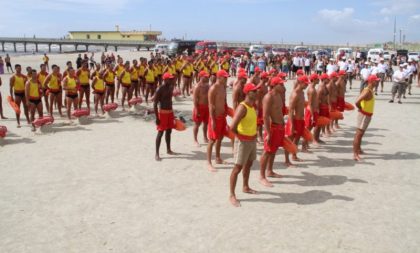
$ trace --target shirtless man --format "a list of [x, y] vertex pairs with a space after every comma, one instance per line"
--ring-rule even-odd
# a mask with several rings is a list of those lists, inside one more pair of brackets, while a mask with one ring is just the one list
[[207, 156], [208, 170], [212, 172], [216, 172], [216, 170], [213, 166], [211, 161], [212, 159], [212, 152], [214, 144], [216, 144], [216, 164], [222, 164], [223, 162], [220, 155], [221, 143], [223, 138], [226, 131], [227, 124], [226, 119], [226, 85], [229, 74], [223, 70], [219, 70], [216, 75], [217, 78], [216, 83], [211, 86], [209, 90], [209, 110], [210, 114], [209, 118], [208, 131], [207, 136], [208, 134], [209, 142], [207, 148]]
[[[200, 147], [197, 138], [199, 128], [202, 122], [203, 124], [203, 135], [205, 143], [208, 143], [207, 133], [207, 129], [209, 116], [208, 95], [209, 89], [209, 79], [210, 75], [206, 71], [202, 71], [198, 74], [199, 80], [193, 91], [193, 101], [194, 105], [193, 112], [193, 120], [195, 123], [193, 131], [194, 137], [194, 141], [197, 147]], [[175, 88], [176, 83], [173, 83]]]
[[[28, 124], [30, 124], [28, 109], [26, 102], [25, 93], [25, 84], [27, 80], [27, 77], [21, 73], [22, 69], [21, 70], [21, 65], [17, 64], [16, 63], [15, 68], [16, 73], [10, 78], [10, 95], [12, 99], [18, 106], [20, 108], [21, 103], [23, 104], [24, 112]], [[21, 127], [20, 122], [20, 114], [16, 113], [17, 127], [19, 128]]]
[[254, 84], [259, 84], [261, 79], [260, 75], [262, 71], [261, 71], [259, 67], [255, 67], [254, 72], [255, 73], [251, 76], [249, 81]]
[[[327, 86], [330, 80], [329, 81], [329, 76], [325, 73], [324, 73], [318, 78], [323, 82], [321, 82], [317, 91], [316, 90], [316, 95], [319, 102], [319, 116], [322, 116], [328, 118], [330, 117], [329, 112], [328, 97], [328, 91]], [[314, 142], [320, 144], [324, 144], [325, 142], [320, 139], [320, 136], [321, 130], [325, 131], [325, 127], [321, 127], [315, 126], [314, 133]]]
[[[339, 77], [336, 83], [337, 91], [337, 110], [341, 112], [344, 112], [345, 108], [345, 96], [346, 88], [347, 76], [345, 71], [340, 70], [338, 74], [340, 76]], [[335, 126], [338, 130], [340, 128], [338, 124], [338, 120], [335, 120]]]
[[156, 139], [156, 148], [155, 161], [161, 161], [161, 158], [159, 154], [159, 151], [162, 137], [165, 131], [165, 138], [167, 149], [167, 154], [172, 155], [176, 154], [171, 150], [171, 133], [174, 126], [174, 114], [172, 108], [173, 80], [174, 76], [168, 73], [165, 73], [162, 78], [163, 78], [163, 85], [159, 86], [154, 97], [154, 110], [156, 117], [156, 124], [158, 132]]
[[[7, 117], [5, 117], [3, 113], [2, 99], [1, 90], [0, 93], [0, 118], [3, 119], [7, 119]], [[2, 84], [1, 76], [0, 79], [0, 88]]]
[[61, 117], [63, 116], [62, 111], [62, 101], [58, 100], [60, 99], [61, 85], [61, 77], [58, 66], [54, 64], [53, 66], [52, 64], [52, 73], [47, 76], [47, 77], [44, 81], [44, 86], [47, 86], [49, 91], [49, 111], [48, 111], [51, 116], [53, 115], [53, 108], [54, 104], [57, 104], [58, 110]]
[[[304, 115], [305, 102], [305, 98], [303, 90], [307, 88], [309, 81], [307, 76], [304, 75], [297, 78], [297, 84], [290, 96], [288, 121], [286, 127], [286, 135], [293, 141], [297, 147], [299, 144], [300, 137], [302, 137], [305, 126]], [[285, 160], [286, 166], [293, 166], [289, 159], [289, 153], [285, 150]], [[293, 153], [292, 160], [297, 161], [302, 161], [296, 156], [298, 155]]]
[[269, 77], [267, 73], [263, 72], [261, 75], [261, 79], [259, 85], [258, 83], [259, 88], [257, 92], [257, 100], [256, 104], [258, 112], [257, 119], [257, 124], [258, 140], [261, 144], [263, 141], [262, 131], [263, 125], [263, 99], [266, 94], [267, 94], [268, 90], [267, 83], [269, 83]]
[[[319, 101], [317, 93], [316, 86], [319, 82], [319, 78], [318, 74], [314, 73], [309, 77], [310, 83], [307, 91], [308, 105], [305, 109], [305, 127], [311, 132], [312, 128], [316, 126], [316, 124], [319, 114]], [[302, 150], [305, 152], [309, 151], [308, 150], [308, 142], [305, 140], [302, 145]], [[314, 142], [317, 146], [318, 144], [316, 140], [315, 139]]]
[[260, 160], [260, 177], [259, 182], [263, 185], [269, 187], [273, 187], [272, 183], [268, 181], [266, 177], [280, 178], [281, 176], [273, 171], [273, 165], [276, 153], [279, 147], [283, 147], [284, 133], [284, 123], [282, 107], [284, 103], [282, 99], [282, 93], [284, 82], [285, 81], [278, 77], [274, 77], [270, 82], [271, 89], [264, 97], [262, 103], [264, 130], [264, 150]]
[[247, 80], [247, 76], [245, 72], [241, 72], [237, 74], [239, 75], [238, 76], [237, 80], [234, 84], [232, 94], [232, 99], [233, 109], [236, 110], [237, 106], [245, 99], [245, 95], [243, 92], [244, 85], [245, 85]]
[[[35, 69], [33, 69], [31, 75], [30, 79], [26, 82], [25, 87], [25, 97], [26, 101], [25, 102], [27, 105], [29, 109], [31, 122], [35, 121], [35, 111], [38, 111], [38, 114], [41, 119], [43, 117], [42, 104], [42, 89], [41, 85], [38, 80], [37, 75], [37, 73]], [[32, 122], [32, 131], [35, 131], [35, 126]]]
[[[338, 88], [337, 87], [338, 74], [336, 72], [332, 72], [330, 75], [330, 81], [327, 86], [327, 87], [329, 98], [330, 111], [336, 111], [338, 110], [337, 105]], [[334, 121], [331, 121], [330, 125], [328, 126], [327, 127], [327, 135], [331, 133], [333, 131], [335, 131], [334, 126]]]

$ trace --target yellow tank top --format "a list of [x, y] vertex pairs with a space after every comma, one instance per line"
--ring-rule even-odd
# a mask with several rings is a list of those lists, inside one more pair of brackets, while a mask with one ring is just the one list
[[67, 90], [68, 94], [77, 94], [77, 90], [76, 88], [77, 86], [76, 81], [75, 79], [68, 76], [66, 77], [67, 79]]
[[110, 84], [114, 84], [115, 78], [114, 72], [112, 71], [108, 71], [106, 76], [105, 79], [106, 83]]
[[176, 73], [176, 69], [175, 65], [170, 65], [168, 68], [168, 72], [173, 75], [177, 74]]
[[362, 100], [361, 103], [362, 112], [369, 115], [373, 115], [375, 103], [375, 98], [374, 93], [371, 89], [367, 88], [363, 89], [366, 90], [370, 90], [368, 91], [372, 94], [372, 98], [369, 100]]
[[39, 87], [38, 82], [33, 83], [31, 79], [30, 81], [29, 86], [29, 98], [32, 99], [39, 99], [40, 97]]
[[118, 65], [116, 71], [117, 76], [119, 76], [122, 72], [124, 69], [124, 65]]
[[252, 137], [256, 135], [257, 133], [257, 115], [255, 110], [254, 107], [248, 106], [245, 102], [239, 103], [244, 106], [247, 110], [247, 112], [245, 116], [239, 123], [237, 129], [239, 134], [242, 135]]
[[81, 85], [89, 85], [89, 71], [81, 70], [79, 75], [78, 77]]
[[190, 64], [184, 68], [183, 71], [183, 75], [187, 77], [191, 77], [193, 70], [193, 66]]
[[104, 81], [103, 79], [97, 78], [96, 81], [94, 88], [95, 91], [99, 92], [103, 92], [105, 90], [105, 86]]
[[121, 83], [125, 85], [131, 85], [131, 74], [127, 71], [125, 71], [124, 74], [121, 79]]
[[25, 87], [26, 77], [22, 75], [23, 76], [15, 75], [14, 87], [14, 91], [18, 93], [20, 93], [25, 91]]
[[41, 84], [44, 89], [45, 87], [44, 82], [46, 78], [48, 75], [48, 73], [44, 73], [40, 72], [38, 75], [38, 80]]
[[139, 69], [138, 70], [138, 74], [140, 77], [144, 77], [145, 67], [144, 65], [140, 65]]
[[230, 64], [227, 62], [225, 62], [222, 66], [223, 69], [227, 71], [228, 69], [229, 71]]
[[60, 85], [59, 82], [58, 77], [53, 74], [52, 73], [50, 80], [48, 84], [48, 88], [53, 91], [58, 91], [60, 89]]
[[133, 81], [137, 81], [138, 79], [138, 69], [137, 67], [133, 67], [131, 71], [131, 80]]
[[217, 63], [213, 65], [212, 69], [212, 73], [215, 74], [218, 72], [219, 68], [218, 64]]
[[177, 60], [175, 66], [176, 66], [176, 70], [180, 71], [181, 67], [182, 69], [183, 62], [179, 60]]
[[145, 77], [147, 83], [153, 83], [155, 82], [155, 78], [154, 71], [152, 69], [148, 69], [147, 74]]

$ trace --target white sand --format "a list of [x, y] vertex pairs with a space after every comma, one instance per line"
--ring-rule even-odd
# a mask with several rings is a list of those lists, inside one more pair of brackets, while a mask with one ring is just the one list
[[[13, 114], [5, 99], [8, 92], [8, 75], [3, 75], [3, 105], [9, 120], [1, 120], [0, 124], [9, 127], [8, 136], [0, 143], [0, 252], [249, 252], [420, 252], [420, 175], [419, 120], [420, 89], [413, 88], [414, 95], [405, 100], [403, 105], [388, 104], [391, 83], [386, 83], [386, 92], [378, 97], [375, 115], [364, 140], [365, 162], [356, 164], [352, 159], [352, 144], [356, 112], [347, 112], [340, 131], [327, 141], [327, 145], [317, 149], [311, 154], [299, 154], [306, 161], [293, 169], [284, 169], [282, 151], [278, 152], [274, 168], [286, 177], [275, 181], [275, 188], [265, 188], [257, 183], [259, 162], [254, 163], [250, 184], [261, 193], [255, 196], [240, 193], [241, 177], [238, 182], [238, 196], [242, 203], [242, 208], [232, 208], [228, 201], [229, 177], [232, 165], [218, 166], [219, 171], [213, 175], [206, 170], [205, 147], [195, 148], [192, 141], [192, 128], [173, 134], [173, 150], [182, 154], [175, 157], [166, 156], [164, 140], [161, 149], [164, 160], [159, 163], [154, 161], [154, 143], [156, 132], [153, 122], [121, 112], [114, 118], [94, 119], [92, 124], [84, 125], [62, 126], [62, 119], [57, 119], [51, 134], [33, 134], [27, 126], [17, 129]], [[38, 67], [42, 56], [25, 56], [12, 59], [13, 63]], [[76, 55], [50, 55], [51, 63], [58, 63], [63, 67], [66, 60], [76, 60]], [[174, 108], [189, 114], [192, 106], [191, 99], [174, 103]], [[227, 161], [232, 162], [229, 142], [225, 140], [222, 151]], [[131, 59], [145, 53], [118, 52], [125, 58]], [[347, 100], [354, 101], [357, 92], [354, 88]]]

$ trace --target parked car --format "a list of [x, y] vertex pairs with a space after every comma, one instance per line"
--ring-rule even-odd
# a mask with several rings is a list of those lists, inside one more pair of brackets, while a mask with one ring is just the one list
[[413, 60], [417, 62], [418, 60], [419, 62], [419, 52], [409, 52], [408, 55], [408, 60], [411, 61], [409, 60], [413, 61]]
[[247, 51], [246, 49], [242, 48], [238, 48], [234, 50], [233, 49], [232, 55], [235, 57], [241, 57], [242, 55], [246, 55]]
[[396, 52], [394, 51], [386, 50], [383, 52], [383, 56], [384, 60], [388, 61], [392, 59], [394, 56], [395, 58]]
[[155, 44], [157, 45], [153, 48], [153, 52], [163, 54], [167, 54], [168, 50], [168, 44]]
[[217, 51], [217, 46], [216, 42], [208, 41], [201, 41], [197, 43], [195, 47], [195, 53], [200, 54], [201, 54], [205, 52], [212, 53], [216, 53]]
[[309, 53], [309, 48], [305, 46], [295, 46], [293, 50], [294, 53], [299, 54], [303, 54], [305, 55]]
[[367, 58], [371, 60], [369, 61], [379, 61], [379, 60], [383, 55], [383, 51], [384, 53], [383, 49], [379, 48], [372, 48], [374, 49], [370, 49], [368, 52]]
[[350, 58], [353, 57], [353, 50], [350, 48], [338, 48], [335, 55], [335, 58], [342, 57]]
[[264, 53], [265, 57], [270, 58], [274, 56], [273, 51], [272, 52], [273, 48], [270, 46], [265, 46], [264, 49]]
[[251, 55], [262, 56], [263, 56], [265, 52], [264, 47], [263, 45], [251, 45], [249, 51]]
[[285, 56], [289, 55], [289, 50], [285, 48], [274, 48], [272, 49], [273, 55]]
[[174, 56], [177, 54], [181, 54], [186, 53], [189, 55], [190, 55], [195, 52], [195, 47], [198, 42], [199, 41], [191, 40], [177, 40], [171, 42], [168, 47], [168, 56]]

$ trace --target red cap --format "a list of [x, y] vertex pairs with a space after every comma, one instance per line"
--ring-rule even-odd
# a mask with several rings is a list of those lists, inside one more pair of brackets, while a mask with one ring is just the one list
[[249, 83], [245, 85], [243, 89], [243, 92], [246, 94], [248, 94], [248, 92], [257, 90], [261, 87], [254, 85], [253, 83]]
[[266, 72], [262, 72], [260, 76], [262, 78], [268, 78], [268, 73]]
[[202, 70], [201, 72], [200, 70], [199, 77], [209, 77], [210, 76], [209, 73], [205, 72], [207, 71]]
[[320, 77], [319, 75], [319, 78], [320, 80], [329, 79], [329, 78], [328, 74], [324, 73], [322, 73]]
[[302, 82], [306, 84], [309, 84], [310, 83], [308, 77], [305, 75], [301, 76], [298, 78], [298, 81]]
[[238, 79], [242, 79], [241, 78], [247, 79], [248, 77], [246, 73], [247, 72], [241, 71], [243, 72], [239, 72], [238, 75]]
[[339, 76], [343, 76], [346, 75], [346, 71], [342, 70], [341, 69], [338, 73]]
[[282, 78], [278, 77], [274, 77], [273, 79], [272, 77], [270, 84], [271, 86], [275, 86], [280, 84], [284, 84], [284, 80]]
[[243, 68], [239, 68], [238, 70], [239, 74], [241, 72], [245, 72], [247, 71]]
[[261, 69], [258, 67], [256, 67], [255, 70], [255, 72], [261, 72]]
[[277, 70], [273, 68], [273, 69], [270, 70], [269, 73], [271, 76], [272, 74], [277, 72]]
[[219, 70], [216, 75], [218, 77], [224, 77], [228, 78], [229, 76], [229, 74], [224, 70]]
[[338, 76], [337, 71], [336, 73], [335, 71], [331, 73], [329, 77], [331, 78], [335, 78], [333, 77], [337, 78]]
[[302, 69], [298, 69], [300, 70], [297, 70], [296, 75], [304, 75], [304, 71]]
[[319, 79], [319, 78], [318, 74], [314, 73], [310, 75], [312, 76], [309, 77], [310, 82], [311, 81]]
[[174, 76], [168, 72], [164, 73], [164, 74], [162, 78], [164, 79], [162, 80], [170, 79], [174, 78]]
[[367, 80], [368, 84], [369, 83], [376, 81], [378, 81], [382, 80], [375, 75], [370, 75]]
[[279, 75], [278, 73], [277, 77], [282, 78], [287, 77], [287, 74], [283, 72], [279, 72]]

